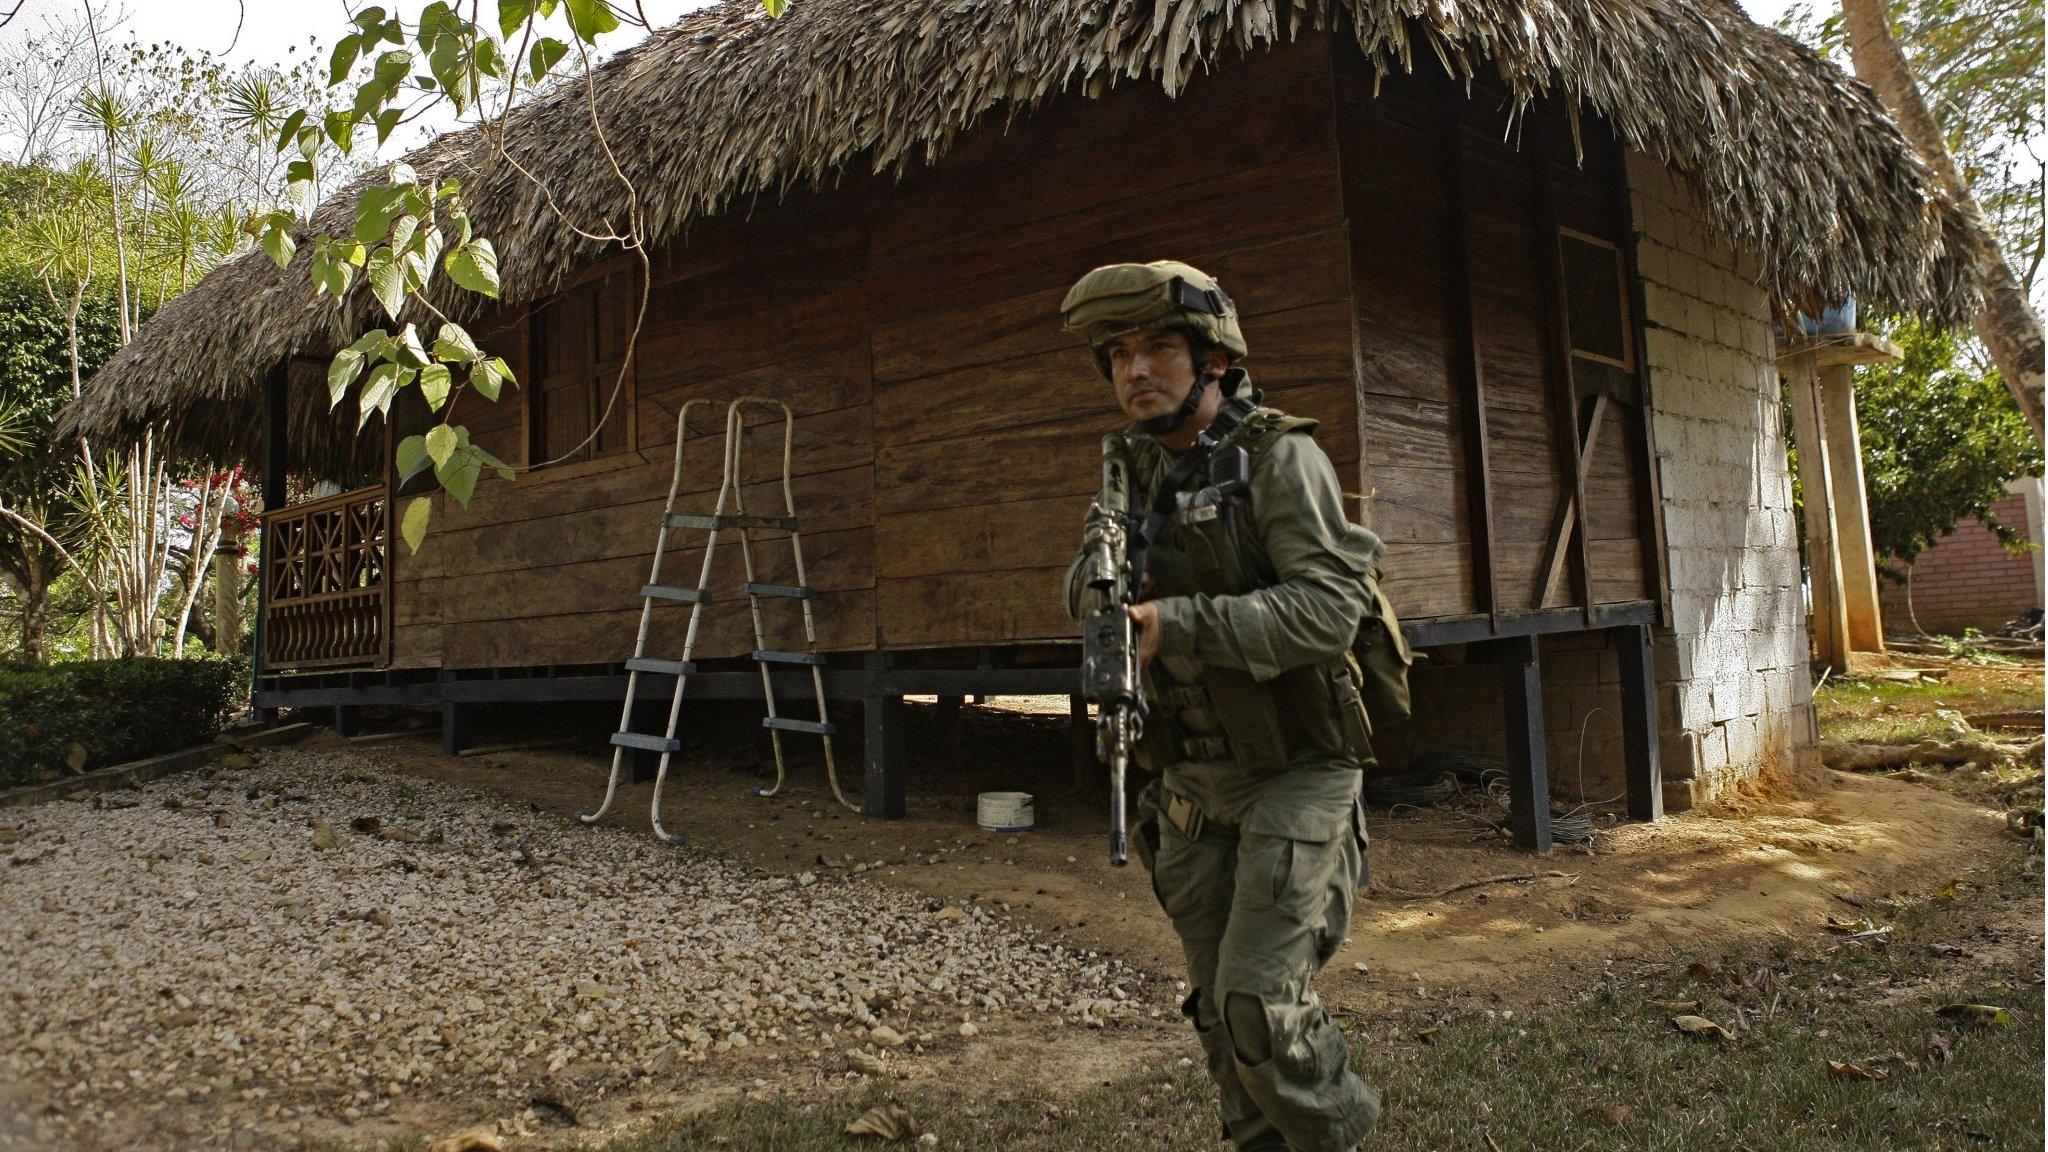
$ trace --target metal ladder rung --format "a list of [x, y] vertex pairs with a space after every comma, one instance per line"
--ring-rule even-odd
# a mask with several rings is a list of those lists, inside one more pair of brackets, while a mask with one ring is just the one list
[[826, 657], [818, 654], [797, 652], [756, 650], [751, 654], [754, 661], [762, 662], [814, 666], [823, 667], [826, 663]]
[[672, 753], [681, 750], [681, 741], [664, 737], [628, 732], [615, 732], [610, 739], [610, 743], [619, 746], [660, 753]]
[[767, 516], [730, 514], [709, 516], [671, 513], [664, 516], [665, 526], [709, 530], [738, 527], [779, 529], [793, 532], [797, 526], [796, 518], [789, 516]]
[[642, 587], [639, 594], [644, 598], [657, 598], [685, 603], [698, 604], [711, 602], [711, 596], [705, 588], [684, 588], [649, 584]]
[[763, 727], [772, 729], [828, 736], [836, 734], [836, 726], [828, 722], [809, 721], [782, 717], [768, 717], [763, 719]]
[[767, 584], [760, 583], [744, 583], [741, 590], [748, 595], [790, 598], [797, 599], [811, 599], [815, 594], [811, 588], [799, 586]]
[[679, 676], [692, 675], [697, 672], [697, 665], [690, 661], [654, 659], [648, 658], [635, 658], [627, 660], [625, 666], [628, 671], [663, 674]]

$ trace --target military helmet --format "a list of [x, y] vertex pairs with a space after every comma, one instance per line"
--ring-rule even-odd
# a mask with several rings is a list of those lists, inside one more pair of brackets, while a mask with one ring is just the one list
[[1093, 349], [1129, 332], [1184, 326], [1192, 329], [1209, 342], [1227, 350], [1235, 360], [1248, 353], [1240, 328], [1235, 304], [1212, 276], [1177, 260], [1105, 265], [1089, 272], [1073, 285], [1060, 305], [1066, 329], [1084, 337]]

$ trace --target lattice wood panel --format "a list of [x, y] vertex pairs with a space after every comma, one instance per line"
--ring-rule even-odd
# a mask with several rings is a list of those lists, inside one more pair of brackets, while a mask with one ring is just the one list
[[263, 556], [263, 661], [265, 669], [384, 665], [389, 660], [390, 616], [388, 565], [388, 492], [382, 485], [279, 510], [265, 517]]

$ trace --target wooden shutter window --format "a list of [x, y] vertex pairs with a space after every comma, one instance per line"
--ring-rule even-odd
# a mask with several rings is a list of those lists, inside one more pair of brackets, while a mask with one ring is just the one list
[[530, 441], [534, 463], [586, 460], [626, 449], [631, 444], [632, 378], [619, 381], [632, 321], [633, 285], [623, 274], [569, 289], [535, 309], [533, 320], [533, 362], [536, 368], [530, 394], [533, 410]]

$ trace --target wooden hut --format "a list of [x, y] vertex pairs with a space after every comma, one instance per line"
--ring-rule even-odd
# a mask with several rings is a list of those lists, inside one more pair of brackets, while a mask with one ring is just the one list
[[[504, 253], [504, 305], [466, 317], [523, 386], [460, 417], [494, 453], [525, 466], [556, 460], [609, 418], [585, 448], [438, 510], [417, 556], [391, 546], [392, 442], [425, 418], [415, 410], [367, 425], [327, 412], [323, 360], [378, 317], [364, 292], [342, 306], [314, 298], [304, 267], [242, 256], [163, 309], [96, 379], [74, 418], [95, 434], [164, 422], [190, 452], [263, 461], [267, 506], [259, 705], [441, 704], [454, 741], [467, 704], [514, 699], [618, 699], [683, 400], [757, 392], [797, 411], [796, 480], [833, 693], [867, 702], [869, 812], [901, 812], [895, 729], [904, 693], [1070, 692], [1077, 650], [1056, 589], [1098, 472], [1097, 439], [1121, 421], [1085, 353], [1060, 331], [1055, 304], [1076, 275], [1101, 262], [1173, 257], [1215, 272], [1240, 303], [1253, 377], [1274, 405], [1321, 420], [1318, 436], [1356, 495], [1355, 515], [1389, 543], [1384, 584], [1433, 664], [1419, 676], [1417, 739], [1441, 716], [1508, 755], [1525, 794], [1603, 711], [1592, 770], [1625, 774], [1640, 818], [1807, 748], [1813, 739], [1796, 545], [1771, 343], [1774, 302], [1856, 294], [1866, 306], [1960, 316], [1975, 292], [1957, 213], [1939, 197], [1868, 89], [1722, 0], [1511, 0], [1450, 4], [1203, 2], [801, 0], [778, 20], [739, 0], [690, 16], [601, 67], [596, 86], [609, 139], [658, 243], [644, 290], [637, 264], [569, 227], [618, 215], [628, 195], [598, 153], [579, 86], [526, 105], [506, 133], [530, 181], [468, 133], [437, 140], [411, 163], [464, 181], [478, 226]], [[699, 658], [743, 657], [753, 645], [741, 604], [716, 608]], [[342, 495], [287, 505], [286, 477], [339, 482]], [[706, 695], [759, 693], [744, 667], [691, 685]], [[715, 447], [688, 462], [689, 488], [705, 496], [718, 482]], [[679, 648], [681, 610], [657, 627], [655, 650]], [[350, 218], [346, 192], [316, 217], [329, 230]], [[634, 315], [645, 323], [614, 399]]]

